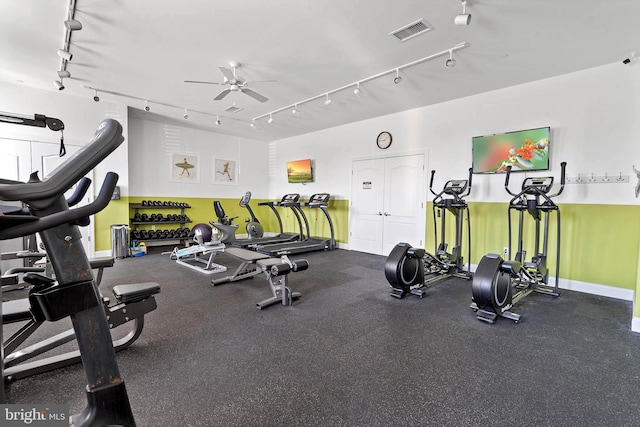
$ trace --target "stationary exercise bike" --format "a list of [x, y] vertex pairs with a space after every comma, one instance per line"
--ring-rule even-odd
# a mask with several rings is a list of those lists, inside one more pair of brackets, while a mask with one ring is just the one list
[[[521, 315], [509, 311], [513, 305], [532, 292], [536, 292], [557, 297], [559, 295], [560, 241], [560, 209], [551, 199], [561, 194], [564, 189], [566, 162], [561, 162], [560, 188], [556, 193], [550, 194], [554, 181], [554, 177], [526, 177], [522, 185], [522, 190], [516, 194], [508, 188], [511, 166], [506, 169], [505, 190], [514, 197], [509, 202], [508, 216], [509, 236], [509, 254], [511, 254], [511, 238], [512, 234], [511, 211], [518, 211], [518, 249], [514, 260], [503, 260], [499, 254], [488, 254], [483, 257], [477, 267], [472, 284], [473, 302], [470, 307], [477, 313], [477, 319], [493, 324], [498, 316], [510, 319], [516, 323], [520, 322]], [[553, 286], [548, 285], [549, 268], [548, 263], [548, 245], [550, 212], [556, 212], [556, 230], [557, 234], [556, 249], [555, 282]], [[534, 255], [529, 262], [525, 261], [526, 253], [523, 247], [524, 220], [525, 212], [533, 218], [535, 225]], [[544, 223], [541, 236], [541, 223], [544, 219]]]
[[[471, 248], [470, 237], [471, 233], [468, 206], [464, 198], [470, 194], [472, 183], [472, 171], [470, 167], [468, 180], [450, 180], [446, 182], [442, 191], [436, 193], [433, 189], [435, 170], [432, 170], [429, 188], [434, 197], [433, 204], [435, 250], [434, 254], [427, 253], [424, 249], [414, 248], [407, 243], [402, 242], [395, 246], [385, 262], [385, 275], [392, 287], [390, 295], [397, 298], [403, 298], [407, 293], [423, 298], [425, 292], [422, 288], [427, 288], [439, 281], [454, 276], [469, 280], [471, 276], [470, 270]], [[455, 246], [447, 253], [448, 244], [446, 242], [446, 215], [447, 211], [455, 217]], [[462, 238], [463, 224], [465, 213], [467, 217], [467, 256], [468, 264], [465, 270], [462, 252]], [[437, 216], [440, 216], [440, 241], [438, 242]]]
[[[119, 371], [108, 320], [102, 299], [95, 284], [90, 265], [82, 244], [78, 224], [87, 224], [89, 216], [98, 212], [108, 205], [117, 183], [118, 175], [111, 172], [107, 173], [97, 198], [87, 205], [70, 210], [64, 197], [64, 192], [93, 169], [123, 142], [122, 127], [116, 120], [106, 119], [99, 126], [93, 139], [52, 172], [47, 179], [40, 181], [34, 174], [27, 183], [0, 179], [0, 201], [19, 201], [24, 202], [28, 209], [3, 210], [4, 215], [0, 215], [0, 241], [39, 233], [54, 271], [56, 279], [55, 283], [45, 281], [32, 289], [29, 296], [30, 311], [36, 321], [56, 321], [70, 316], [87, 381], [85, 389], [88, 404], [81, 413], [71, 417], [72, 425], [78, 427], [114, 425], [135, 426], [135, 422], [122, 376]], [[4, 369], [4, 359], [0, 365], [0, 374]]]
[[246, 224], [246, 228], [248, 239], [253, 239], [262, 237], [264, 235], [264, 231], [262, 226], [252, 210], [249, 203], [251, 198], [251, 192], [247, 191], [245, 195], [240, 199], [239, 206], [247, 209], [250, 215], [250, 219], [245, 220]]

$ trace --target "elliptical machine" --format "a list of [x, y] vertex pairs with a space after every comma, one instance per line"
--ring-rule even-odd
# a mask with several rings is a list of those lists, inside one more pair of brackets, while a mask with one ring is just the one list
[[[471, 244], [470, 239], [471, 233], [468, 206], [464, 198], [470, 194], [472, 183], [472, 170], [470, 167], [468, 180], [450, 180], [446, 182], [443, 189], [437, 194], [433, 189], [433, 182], [436, 170], [431, 171], [429, 189], [434, 196], [433, 205], [435, 255], [429, 254], [423, 249], [414, 248], [403, 242], [396, 245], [389, 255], [385, 263], [385, 275], [392, 288], [390, 295], [397, 298], [403, 298], [407, 293], [423, 298], [425, 292], [422, 288], [427, 288], [439, 281], [453, 276], [462, 278], [467, 280], [471, 279], [470, 266], [471, 255], [470, 250]], [[446, 211], [455, 216], [455, 246], [447, 253], [448, 244], [446, 242]], [[467, 217], [467, 259], [468, 263], [465, 269], [462, 253], [462, 240], [463, 224], [465, 213]], [[438, 234], [437, 217], [440, 217], [440, 239], [438, 242]]]
[[[522, 185], [522, 190], [516, 194], [508, 188], [511, 166], [506, 169], [505, 189], [513, 198], [509, 201], [508, 216], [509, 238], [509, 254], [511, 254], [512, 227], [511, 222], [511, 211], [517, 211], [519, 216], [518, 225], [518, 249], [514, 259], [504, 260], [497, 254], [488, 254], [483, 257], [477, 267], [472, 284], [472, 294], [473, 302], [470, 307], [477, 313], [477, 319], [493, 324], [498, 316], [510, 319], [516, 323], [520, 322], [521, 315], [509, 311], [515, 303], [534, 291], [556, 297], [559, 295], [560, 241], [560, 210], [552, 199], [562, 193], [565, 183], [566, 162], [561, 162], [560, 188], [556, 193], [550, 194], [554, 181], [554, 177], [526, 177]], [[554, 286], [548, 286], [549, 268], [547, 262], [550, 212], [556, 212], [556, 229], [557, 233], [556, 252], [555, 281]], [[523, 247], [524, 212], [529, 214], [535, 220], [535, 230], [534, 255], [529, 262], [525, 261], [526, 253]], [[541, 236], [541, 223], [544, 217], [544, 225]]]

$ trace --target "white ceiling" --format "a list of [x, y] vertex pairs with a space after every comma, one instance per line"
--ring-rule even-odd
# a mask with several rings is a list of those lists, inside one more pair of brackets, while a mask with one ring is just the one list
[[[455, 26], [452, 19], [462, 12], [461, 0], [250, 0], [236, 1], [190, 0], [181, 2], [161, 0], [77, 0], [75, 18], [83, 24], [83, 29], [72, 34], [70, 51], [74, 56], [67, 68], [72, 77], [64, 80], [65, 90], [59, 93], [52, 85], [62, 64], [55, 51], [63, 47], [69, 0], [1, 0], [0, 5], [0, 81], [52, 91], [52, 96], [76, 95], [91, 98], [95, 95], [83, 84], [112, 93], [98, 93], [101, 99], [130, 105], [135, 115], [153, 120], [200, 127], [225, 134], [270, 141], [506, 87], [620, 61], [640, 50], [640, 0], [469, 0], [466, 9], [472, 16], [471, 26]], [[456, 68], [445, 68], [447, 55], [401, 70], [402, 84], [393, 85], [394, 72], [360, 85], [364, 95], [356, 98], [351, 87], [332, 95], [333, 103], [326, 107], [322, 98], [298, 106], [301, 114], [293, 116], [289, 109], [273, 115], [274, 121], [270, 126], [265, 118], [257, 120], [258, 131], [249, 126], [253, 118], [448, 49], [464, 41], [470, 46], [455, 53]], [[212, 100], [224, 86], [189, 84], [183, 80], [224, 81], [218, 66], [229, 67], [230, 60], [242, 63], [237, 74], [249, 81], [273, 80], [277, 83], [257, 83], [251, 88], [269, 98], [265, 104], [237, 91], [219, 101]], [[402, 43], [388, 33], [423, 17], [436, 29]], [[223, 110], [232, 105], [243, 109], [235, 114]], [[143, 112], [145, 98], [149, 100], [150, 113]], [[183, 120], [184, 108], [189, 109], [189, 121]], [[213, 125], [218, 114], [222, 125]]]

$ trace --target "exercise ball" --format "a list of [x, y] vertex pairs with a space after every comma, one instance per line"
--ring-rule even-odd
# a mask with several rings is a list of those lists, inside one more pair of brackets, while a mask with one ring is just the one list
[[202, 242], [210, 242], [212, 238], [212, 229], [208, 224], [200, 223], [194, 226], [191, 231], [191, 235], [194, 236], [194, 239], [199, 236], [202, 236]]

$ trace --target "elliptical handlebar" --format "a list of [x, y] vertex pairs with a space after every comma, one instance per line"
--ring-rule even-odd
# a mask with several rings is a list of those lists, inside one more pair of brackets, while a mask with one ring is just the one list
[[566, 176], [566, 162], [561, 162], [560, 166], [561, 166], [560, 188], [557, 193], [547, 196], [551, 198], [558, 196], [563, 192], [565, 184]]
[[473, 169], [472, 166], [469, 170], [468, 185], [466, 190], [464, 194], [459, 195], [460, 199], [461, 198], [467, 197], [471, 193], [472, 181], [473, 172]]
[[505, 184], [504, 184], [506, 192], [512, 196], [516, 197], [519, 195], [517, 194], [512, 192], [509, 188], [509, 183], [510, 175], [512, 167], [510, 164], [509, 166], [507, 166], [505, 181]]
[[435, 170], [431, 170], [431, 173], [429, 187], [430, 192], [437, 197], [439, 194], [435, 192], [434, 192], [432, 188], [435, 174], [436, 171]]

